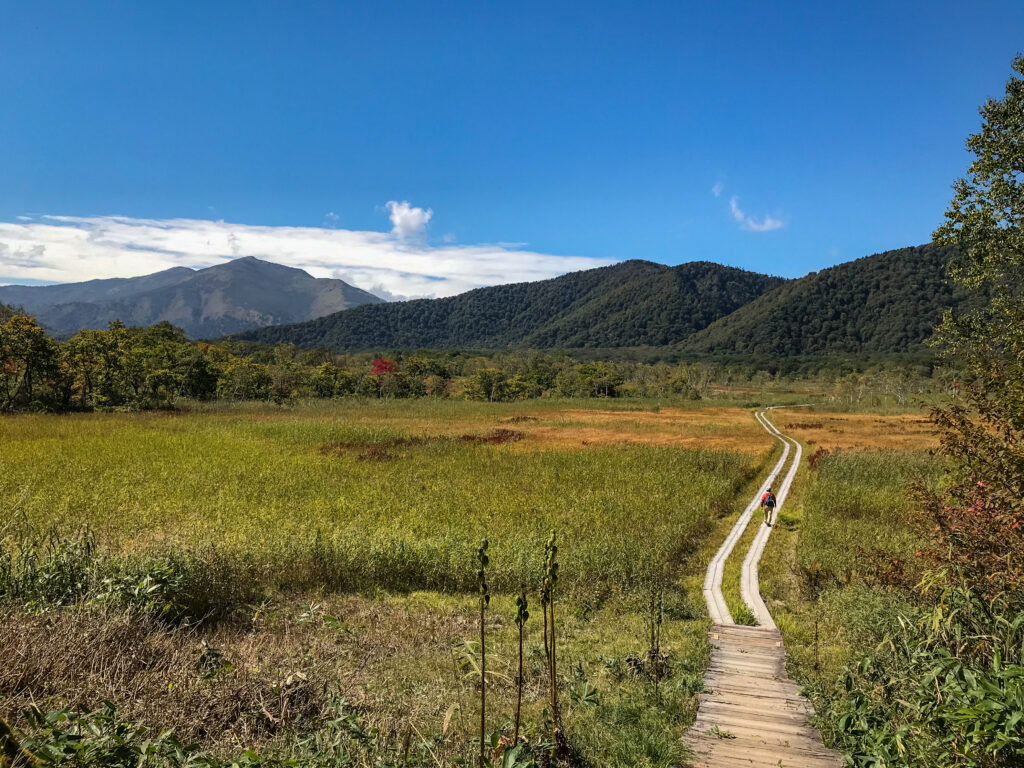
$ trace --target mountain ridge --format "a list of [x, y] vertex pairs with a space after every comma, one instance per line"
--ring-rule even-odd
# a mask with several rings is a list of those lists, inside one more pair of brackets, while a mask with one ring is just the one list
[[21, 306], [34, 315], [43, 327], [57, 335], [70, 335], [83, 328], [103, 328], [118, 319], [128, 325], [147, 325], [166, 320], [180, 327], [192, 338], [214, 337], [263, 326], [311, 319], [354, 306], [382, 302], [380, 298], [338, 279], [314, 278], [303, 270], [251, 257], [243, 257], [199, 270], [181, 267], [132, 278], [114, 278], [48, 286], [0, 286], [0, 302]]
[[946, 310], [960, 307], [968, 301], [967, 295], [946, 278], [946, 268], [955, 251], [951, 248], [930, 243], [881, 252], [814, 272], [771, 290], [727, 316], [719, 319], [678, 345], [681, 352], [699, 355], [767, 355], [780, 357], [820, 354], [841, 354], [898, 353], [922, 350]]
[[521, 348], [584, 350], [662, 347], [667, 353], [689, 357], [794, 357], [825, 354], [860, 355], [927, 352], [925, 343], [946, 310], [959, 308], [968, 298], [946, 278], [953, 250], [930, 243], [875, 253], [788, 281], [699, 260], [671, 267], [637, 259], [565, 275], [550, 280], [482, 288], [445, 299], [425, 299], [359, 308], [304, 323], [264, 328], [237, 335], [238, 339], [268, 343], [282, 342], [341, 351], [429, 348], [442, 349], [498, 349]]
[[360, 307], [303, 323], [254, 330], [237, 335], [237, 339], [271, 343], [278, 341], [343, 350], [382, 348], [430, 348], [587, 347], [672, 344], [786, 281], [779, 278], [707, 262], [690, 262], [672, 267], [643, 260], [629, 260], [612, 265], [568, 274], [546, 280], [478, 288], [453, 297], [415, 300]]
[[51, 332], [68, 335], [82, 327], [103, 327], [116, 318], [130, 325], [147, 325], [166, 319], [194, 338], [224, 337], [261, 343], [285, 343], [343, 351], [417, 349], [545, 349], [584, 350], [654, 348], [685, 357], [794, 357], [825, 354], [862, 355], [927, 352], [924, 344], [945, 311], [969, 301], [945, 276], [953, 249], [927, 244], [881, 252], [789, 280], [703, 261], [670, 266], [636, 259], [544, 280], [478, 288], [456, 296], [389, 303], [339, 280], [317, 280], [302, 270], [247, 257], [200, 270], [176, 268], [144, 276], [50, 286], [0, 286], [0, 302], [25, 306]]

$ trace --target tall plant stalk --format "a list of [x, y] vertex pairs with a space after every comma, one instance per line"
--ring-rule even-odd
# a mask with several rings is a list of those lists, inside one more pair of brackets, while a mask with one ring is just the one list
[[661, 650], [661, 636], [664, 608], [663, 604], [664, 586], [656, 589], [654, 601], [654, 612], [652, 618], [652, 638], [654, 685], [656, 699], [660, 697], [660, 681], [663, 671], [663, 666]]
[[481, 701], [480, 710], [480, 743], [479, 764], [480, 768], [485, 767], [486, 701], [486, 653], [485, 630], [485, 612], [490, 600], [489, 590], [486, 579], [486, 568], [489, 562], [487, 553], [488, 547], [488, 542], [485, 538], [481, 543], [477, 553], [479, 568], [477, 573], [479, 593], [480, 623], [480, 649], [481, 653], [480, 692]]
[[515, 712], [513, 746], [518, 745], [519, 741], [522, 696], [524, 679], [523, 678], [524, 656], [523, 652], [524, 626], [529, 617], [528, 604], [525, 588], [522, 588], [520, 594], [516, 600], [516, 615], [515, 620], [518, 627], [518, 672], [516, 680], [517, 686], [517, 698]]
[[561, 726], [558, 699], [557, 668], [555, 602], [555, 596], [558, 577], [557, 548], [556, 532], [552, 531], [546, 544], [545, 573], [542, 588], [542, 598], [544, 602], [547, 639], [550, 707], [552, 724], [552, 758], [557, 760], [561, 733]]

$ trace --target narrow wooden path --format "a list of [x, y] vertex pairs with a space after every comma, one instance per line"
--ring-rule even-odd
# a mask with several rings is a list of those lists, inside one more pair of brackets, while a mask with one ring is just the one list
[[783, 455], [710, 563], [704, 585], [704, 593], [714, 625], [709, 634], [713, 657], [705, 678], [705, 693], [701, 694], [697, 719], [686, 738], [694, 754], [694, 765], [709, 768], [834, 768], [844, 765], [839, 753], [826, 749], [816, 729], [809, 722], [814, 708], [785, 673], [785, 649], [780, 635], [760, 595], [757, 565], [772, 529], [762, 523], [743, 562], [741, 595], [760, 623], [756, 628], [734, 624], [721, 592], [724, 563], [747, 526], [767, 485], [775, 482], [793, 448], [794, 459], [777, 493], [776, 516], [781, 510], [800, 464], [801, 445], [779, 432], [762, 411], [755, 415], [761, 425], [785, 445]]

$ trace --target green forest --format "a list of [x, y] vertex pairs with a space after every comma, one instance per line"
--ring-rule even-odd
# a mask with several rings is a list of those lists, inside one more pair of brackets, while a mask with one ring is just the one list
[[930, 244], [876, 254], [789, 281], [698, 261], [672, 267], [637, 261], [568, 275], [548, 281], [484, 288], [446, 299], [408, 301], [359, 307], [304, 323], [264, 328], [237, 335], [238, 339], [346, 351], [374, 349], [499, 349], [520, 348], [594, 351], [642, 347], [659, 348], [662, 355], [768, 358], [819, 355], [923, 354], [927, 340], [946, 309], [962, 307], [967, 294], [948, 281], [947, 268], [954, 248]]
[[885, 352], [906, 352], [922, 348], [947, 309], [964, 306], [968, 294], [947, 279], [947, 266], [955, 251], [951, 246], [930, 245], [894, 250], [841, 264], [780, 286], [686, 340], [681, 348], [693, 354], [754, 354], [784, 356], [829, 353], [859, 354]]
[[355, 308], [304, 323], [271, 327], [240, 334], [237, 338], [268, 343], [285, 342], [305, 347], [322, 347], [339, 350], [439, 348], [443, 349], [566, 348], [665, 345], [683, 339], [785, 282], [778, 278], [701, 261], [673, 267], [635, 260], [612, 266], [569, 274], [551, 280], [480, 288], [451, 298], [414, 300]]

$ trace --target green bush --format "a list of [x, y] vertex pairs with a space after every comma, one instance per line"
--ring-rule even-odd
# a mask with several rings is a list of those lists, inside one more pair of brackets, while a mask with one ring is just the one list
[[847, 670], [842, 691], [825, 694], [828, 708], [828, 734], [840, 747], [849, 763], [867, 768], [895, 765], [929, 768], [933, 766], [1018, 766], [1024, 759], [1024, 616], [1000, 599], [990, 604], [967, 588], [946, 588], [935, 607], [916, 616], [901, 616], [900, 626], [877, 650]]

